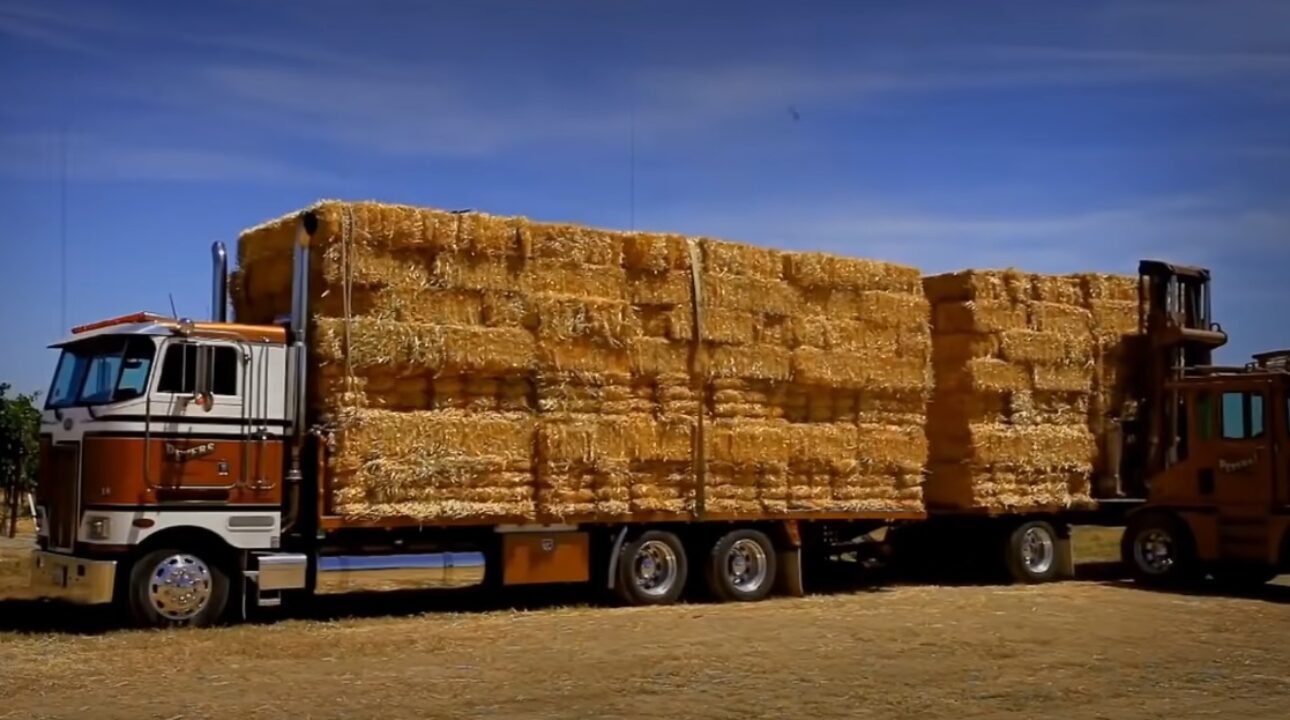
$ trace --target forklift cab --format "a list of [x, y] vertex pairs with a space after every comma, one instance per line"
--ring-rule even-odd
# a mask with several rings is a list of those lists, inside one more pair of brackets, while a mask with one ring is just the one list
[[1194, 541], [1195, 558], [1202, 563], [1230, 562], [1274, 567], [1290, 559], [1290, 452], [1290, 372], [1259, 369], [1198, 368], [1168, 386], [1177, 398], [1178, 432], [1171, 446], [1166, 469], [1152, 480], [1148, 506], [1174, 509], [1185, 522]]

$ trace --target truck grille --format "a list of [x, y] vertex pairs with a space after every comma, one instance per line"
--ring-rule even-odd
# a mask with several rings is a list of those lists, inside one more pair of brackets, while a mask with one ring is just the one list
[[48, 453], [42, 460], [42, 496], [49, 528], [48, 536], [51, 549], [71, 551], [75, 543], [79, 521], [79, 461], [80, 443], [51, 444], [41, 448]]

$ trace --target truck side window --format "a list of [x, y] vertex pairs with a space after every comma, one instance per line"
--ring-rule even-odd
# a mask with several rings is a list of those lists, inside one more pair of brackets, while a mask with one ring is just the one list
[[1265, 412], [1263, 395], [1258, 393], [1252, 393], [1247, 395], [1248, 401], [1248, 410], [1250, 433], [1250, 438], [1258, 438], [1264, 436], [1264, 414]]
[[1265, 432], [1265, 399], [1261, 393], [1228, 392], [1222, 396], [1222, 438], [1231, 440], [1252, 439], [1263, 437]]
[[1223, 393], [1222, 400], [1222, 438], [1227, 439], [1244, 439], [1248, 437], [1245, 419], [1245, 394], [1237, 392]]
[[204, 347], [213, 351], [212, 362], [212, 393], [218, 395], [237, 395], [237, 352], [234, 348], [226, 346], [201, 346], [194, 344], [170, 344], [166, 352], [157, 391], [182, 394], [192, 393], [196, 385], [196, 372], [198, 347]]
[[1196, 394], [1195, 411], [1195, 424], [1198, 438], [1203, 441], [1211, 440], [1213, 436], [1213, 416], [1212, 397], [1209, 392], [1200, 392]]

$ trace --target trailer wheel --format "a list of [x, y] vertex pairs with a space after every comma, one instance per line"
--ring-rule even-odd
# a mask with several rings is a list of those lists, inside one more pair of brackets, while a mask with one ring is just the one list
[[649, 530], [625, 544], [620, 552], [615, 585], [615, 591], [624, 603], [635, 605], [664, 605], [676, 602], [684, 590], [688, 574], [688, 565], [685, 550], [679, 538], [674, 533], [658, 530]]
[[1145, 584], [1161, 586], [1183, 584], [1194, 580], [1197, 566], [1194, 542], [1186, 526], [1177, 517], [1159, 512], [1149, 512], [1131, 516], [1122, 539], [1121, 550], [1123, 563], [1127, 565], [1136, 581]]
[[126, 595], [129, 612], [135, 623], [141, 626], [161, 628], [186, 626], [203, 627], [211, 625], [221, 619], [227, 604], [230, 585], [228, 577], [220, 565], [193, 552], [171, 549], [157, 549], [137, 559], [130, 570], [128, 591]]
[[769, 594], [776, 582], [777, 558], [775, 549], [769, 538], [761, 531], [750, 529], [738, 529], [721, 536], [714, 544], [705, 567], [705, 577], [708, 588], [713, 595], [722, 601], [747, 602], [761, 600]]
[[1027, 583], [1039, 583], [1051, 581], [1057, 577], [1059, 569], [1058, 553], [1059, 539], [1056, 531], [1052, 525], [1045, 521], [1030, 521], [1021, 524], [1010, 533], [1007, 546], [1007, 565], [1010, 577], [1016, 582]]

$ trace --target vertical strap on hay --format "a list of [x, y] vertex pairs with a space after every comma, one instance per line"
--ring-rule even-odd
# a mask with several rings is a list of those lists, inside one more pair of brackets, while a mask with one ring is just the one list
[[704, 380], [701, 360], [702, 354], [702, 331], [704, 306], [702, 289], [702, 262], [700, 250], [696, 241], [691, 238], [687, 238], [692, 286], [692, 301], [693, 339], [691, 345], [689, 359], [689, 368], [692, 387], [697, 390], [699, 401], [696, 416], [696, 425], [692, 447], [692, 461], [695, 480], [695, 517], [700, 518], [705, 514], [706, 496], [706, 443], [704, 435], [706, 406], [704, 395]]
[[352, 206], [345, 205], [342, 215], [342, 225], [341, 248], [343, 281], [342, 286], [343, 316], [344, 320], [343, 351], [345, 373], [344, 377], [345, 397], [348, 402], [353, 403], [354, 381], [351, 358], [352, 302], [352, 265], [351, 258], [354, 220]]

